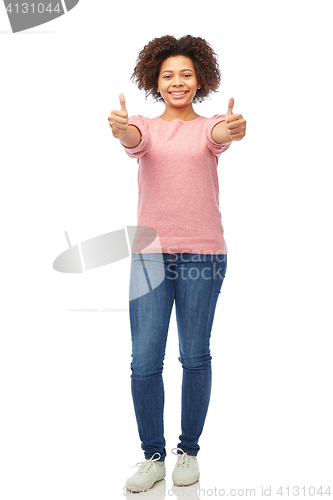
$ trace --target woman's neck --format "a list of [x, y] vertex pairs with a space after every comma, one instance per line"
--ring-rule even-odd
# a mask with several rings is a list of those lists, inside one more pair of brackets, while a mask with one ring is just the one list
[[170, 106], [166, 106], [164, 112], [160, 117], [165, 120], [167, 121], [171, 121], [175, 119], [179, 119], [183, 121], [188, 121], [193, 120], [199, 117], [201, 115], [196, 114], [192, 106], [188, 108], [175, 108]]

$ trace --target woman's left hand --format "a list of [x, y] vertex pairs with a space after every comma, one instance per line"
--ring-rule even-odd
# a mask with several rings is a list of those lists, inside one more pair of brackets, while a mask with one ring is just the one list
[[229, 100], [227, 112], [225, 116], [225, 121], [227, 128], [228, 133], [230, 137], [230, 141], [238, 141], [242, 139], [245, 135], [246, 131], [246, 122], [241, 114], [233, 114], [234, 98], [231, 97]]

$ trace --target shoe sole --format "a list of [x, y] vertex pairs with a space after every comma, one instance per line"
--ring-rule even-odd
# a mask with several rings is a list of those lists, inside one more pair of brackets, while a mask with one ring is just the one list
[[149, 487], [145, 488], [130, 488], [126, 486], [125, 487], [129, 492], [134, 493], [142, 492], [147, 491], [153, 487], [153, 485], [162, 480], [166, 478], [165, 477], [163, 478], [162, 478], [153, 482]]
[[173, 481], [173, 482], [175, 486], [188, 486], [194, 484], [198, 481], [200, 476], [196, 479], [191, 481], [192, 482], [186, 481], [175, 481], [177, 482]]

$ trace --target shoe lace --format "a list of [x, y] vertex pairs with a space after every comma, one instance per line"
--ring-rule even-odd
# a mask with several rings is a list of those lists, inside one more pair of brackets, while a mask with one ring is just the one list
[[[155, 473], [157, 474], [156, 468], [154, 462], [158, 461], [161, 457], [160, 453], [155, 453], [151, 458], [141, 462], [137, 462], [132, 468], [137, 466], [141, 467], [140, 468], [138, 472], [143, 473], [148, 473], [151, 467], [153, 467]], [[157, 458], [153, 458], [156, 456], [154, 455], [158, 455]]]
[[[178, 456], [178, 459], [176, 464], [174, 468], [182, 466], [180, 465], [185, 465], [186, 461], [188, 462], [189, 460], [189, 458], [186, 452], [179, 448], [174, 448], [171, 450], [173, 454]], [[182, 453], [182, 455], [178, 454], [177, 451], [181, 451]]]

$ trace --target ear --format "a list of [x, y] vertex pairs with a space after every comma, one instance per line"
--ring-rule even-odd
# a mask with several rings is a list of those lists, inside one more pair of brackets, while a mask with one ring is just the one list
[[200, 89], [201, 88], [201, 84], [198, 84], [197, 89]]

